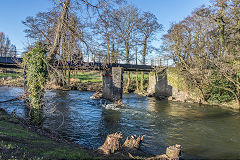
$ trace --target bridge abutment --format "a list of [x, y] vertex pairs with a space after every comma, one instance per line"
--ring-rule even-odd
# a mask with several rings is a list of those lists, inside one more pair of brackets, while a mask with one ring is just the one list
[[160, 72], [151, 72], [149, 76], [149, 80], [148, 93], [149, 95], [153, 95], [155, 97], [162, 98], [160, 99], [165, 99], [171, 96], [172, 96], [172, 89], [173, 89], [171, 85], [169, 85], [167, 77], [167, 73], [166, 70], [164, 70]]
[[111, 101], [118, 101], [122, 99], [123, 85], [123, 68], [119, 67], [112, 67], [112, 69], [110, 70], [104, 71], [102, 76], [103, 82], [103, 90], [102, 95], [104, 99], [107, 99]]

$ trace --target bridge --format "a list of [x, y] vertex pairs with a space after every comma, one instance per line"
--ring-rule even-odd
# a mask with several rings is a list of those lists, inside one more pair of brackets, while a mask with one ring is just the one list
[[[150, 65], [141, 65], [127, 64], [123, 64], [113, 63], [109, 64], [96, 62], [85, 62], [81, 61], [83, 62], [71, 62], [66, 65], [69, 66], [71, 70], [77, 70], [75, 69], [84, 70], [103, 70], [110, 69], [113, 67], [119, 67], [123, 68], [124, 71], [137, 71], [150, 72], [156, 68]], [[21, 68], [20, 63], [21, 65], [22, 59], [23, 58], [8, 57], [0, 57], [0, 67], [3, 68]], [[56, 61], [50, 64], [59, 68], [60, 68], [63, 66], [64, 66], [61, 62], [57, 61]]]
[[[103, 98], [107, 99], [111, 101], [118, 101], [122, 99], [123, 87], [123, 72], [126, 71], [133, 71], [152, 72], [157, 72], [162, 71], [167, 67], [157, 67], [157, 68], [150, 65], [144, 65], [122, 64], [114, 64], [116, 63], [109, 64], [99, 63], [89, 62], [91, 63], [83, 62], [78, 62], [76, 63], [72, 62], [67, 64], [70, 68], [70, 69], [75, 70], [77, 69], [82, 70], [98, 70], [102, 71], [103, 91]], [[3, 68], [21, 68], [21, 66], [22, 58], [4, 57], [0, 57], [0, 67]], [[63, 67], [64, 66], [61, 62], [57, 61], [54, 62], [50, 64], [59, 68]], [[153, 82], [157, 81], [156, 77], [155, 76]]]

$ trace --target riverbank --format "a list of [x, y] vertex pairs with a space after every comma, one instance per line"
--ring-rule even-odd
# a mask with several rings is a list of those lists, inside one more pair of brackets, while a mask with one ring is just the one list
[[[29, 122], [24, 119], [18, 117], [13, 113], [10, 115], [3, 109], [0, 108], [0, 159], [145, 159], [152, 156], [149, 155], [140, 150], [123, 148], [116, 152], [112, 154], [108, 155], [102, 154], [104, 153], [97, 150], [91, 150], [81, 147], [77, 144], [63, 138], [59, 135], [43, 128], [38, 126], [33, 125]], [[155, 159], [153, 156], [151, 159]]]
[[85, 149], [74, 143], [66, 140], [62, 138], [58, 135], [47, 130], [35, 126], [28, 123], [24, 120], [15, 116], [14, 114], [10, 115], [2, 109], [0, 109], [0, 159], [110, 159], [128, 159], [128, 157], [121, 153], [112, 154], [111, 156], [100, 155], [97, 151]]
[[[51, 90], [74, 90], [85, 91], [89, 91], [96, 92], [101, 90], [102, 88], [102, 83], [98, 82], [77, 82], [73, 80], [72, 81], [69, 87], [62, 87], [54, 85], [56, 84], [48, 83], [46, 85], [46, 89]], [[22, 78], [18, 78], [14, 79], [8, 78], [10, 79], [2, 79], [0, 82], [0, 86], [14, 87], [18, 87], [23, 88], [24, 86], [24, 79]]]
[[22, 119], [17, 118], [12, 115], [8, 115], [4, 110], [0, 109], [0, 159], [86, 159], [93, 158], [94, 154], [90, 151], [79, 147], [66, 141], [51, 133], [29, 124]]

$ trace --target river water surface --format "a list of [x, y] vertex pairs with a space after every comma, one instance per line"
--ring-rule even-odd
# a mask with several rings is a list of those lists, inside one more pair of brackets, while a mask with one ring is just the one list
[[[125, 138], [130, 135], [145, 135], [141, 149], [148, 153], [155, 154], [164, 154], [166, 147], [171, 145], [178, 144], [182, 145], [183, 149], [183, 158], [188, 159], [240, 159], [240, 113], [227, 110], [218, 107], [180, 103], [176, 103], [164, 101], [159, 101], [154, 98], [141, 97], [134, 94], [128, 94], [124, 95], [123, 101], [126, 106], [121, 108], [117, 108], [110, 105], [106, 106], [107, 101], [89, 99], [94, 92], [66, 91], [48, 91], [45, 95], [46, 101], [48, 102], [44, 111], [44, 119], [43, 126], [62, 135], [86, 148], [95, 149], [103, 144], [107, 135], [116, 132], [122, 132]], [[10, 113], [15, 110], [18, 115], [27, 118], [29, 112], [25, 109], [23, 100], [0, 104], [0, 108], [4, 108]], [[7, 87], [0, 87], [0, 101], [6, 100], [17, 97], [23, 93], [23, 89]]]

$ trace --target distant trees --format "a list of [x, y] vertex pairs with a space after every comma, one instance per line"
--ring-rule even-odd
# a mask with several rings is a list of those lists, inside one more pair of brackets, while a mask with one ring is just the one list
[[[139, 16], [139, 11], [136, 7], [129, 5], [127, 6], [121, 7], [117, 10], [114, 10], [113, 12], [112, 19], [113, 31], [115, 35], [118, 42], [119, 43], [123, 44], [125, 51], [125, 57], [124, 55], [127, 64], [131, 63], [130, 62], [130, 58], [131, 48], [135, 43], [136, 42], [138, 37], [137, 30], [137, 25], [139, 22], [140, 21]], [[127, 92], [131, 81], [130, 74], [130, 72], [128, 72], [128, 79], [126, 87]]]
[[137, 23], [139, 23], [139, 10], [135, 7], [130, 5], [119, 8], [118, 10], [114, 10], [112, 18], [112, 23], [114, 31], [114, 33], [119, 43], [122, 43], [125, 48], [125, 59], [126, 63], [130, 64], [130, 50], [136, 40], [137, 42]]
[[97, 20], [96, 21], [96, 25], [95, 23], [94, 29], [95, 33], [101, 35], [101, 39], [106, 43], [103, 44], [106, 44], [106, 52], [107, 56], [106, 57], [107, 61], [106, 61], [109, 65], [110, 61], [110, 44], [113, 37], [113, 28], [111, 22], [111, 16], [112, 12], [111, 8], [107, 8], [105, 9], [104, 9], [103, 13], [100, 13]]
[[2, 32], [0, 32], [0, 56], [3, 57], [16, 57], [17, 52], [16, 47], [15, 45], [11, 44], [11, 42], [9, 38]]
[[173, 25], [166, 35], [163, 37], [166, 51], [170, 53], [173, 59], [182, 72], [192, 85], [196, 86], [201, 92], [203, 101], [220, 102], [228, 102], [234, 99], [239, 107], [240, 101], [240, 45], [240, 20], [239, 18], [240, 14], [239, 1], [233, 0], [215, 0], [213, 4], [210, 8], [202, 7], [194, 11], [191, 16], [187, 17], [182, 21]]
[[[38, 13], [35, 17], [27, 17], [23, 24], [27, 27], [25, 30], [26, 36], [35, 40], [35, 41], [40, 40], [47, 44], [49, 50], [48, 57], [53, 59], [60, 56], [58, 55], [63, 52], [58, 49], [61, 45], [64, 35], [68, 30], [71, 35], [75, 37], [74, 41], [75, 41], [81, 55], [86, 54], [88, 57], [90, 53], [94, 54], [99, 53], [104, 55], [105, 52], [107, 63], [111, 63], [111, 57], [115, 63], [120, 56], [120, 53], [125, 52], [125, 55], [121, 54], [121, 61], [125, 60], [126, 64], [135, 59], [135, 49], [132, 51], [133, 46], [143, 46], [142, 57], [142, 63], [145, 64], [145, 57], [147, 53], [147, 46], [150, 45], [154, 34], [158, 32], [161, 28], [161, 25], [159, 25], [156, 18], [153, 14], [142, 12], [134, 6], [128, 5], [115, 5], [117, 4], [121, 4], [121, 0], [110, 0], [112, 1], [99, 0], [95, 2], [82, 0], [64, 0], [57, 6], [50, 11]], [[106, 47], [96, 47], [100, 41], [104, 42], [101, 45]], [[77, 50], [73, 49], [74, 53]]]
[[[112, 0], [108, 1], [104, 0], [93, 1], [81, 0], [64, 0], [58, 5], [48, 12], [43, 12], [38, 14], [34, 17], [27, 17], [23, 24], [27, 27], [25, 30], [27, 36], [35, 40], [33, 41], [40, 41], [46, 44], [48, 51], [48, 58], [50, 61], [61, 60], [66, 65], [71, 62], [87, 59], [88, 62], [90, 58], [93, 60], [100, 60], [107, 63], [116, 62], [128, 63], [137, 61], [139, 57], [138, 55], [142, 55], [142, 62], [144, 65], [146, 61], [145, 59], [155, 34], [161, 30], [161, 25], [157, 23], [157, 19], [153, 14], [142, 12], [137, 7], [121, 2], [124, 0]], [[68, 66], [65, 66], [61, 74], [65, 77], [71, 73], [67, 74]], [[142, 54], [134, 54], [137, 47], [143, 48], [142, 50]], [[130, 73], [127, 85], [130, 85]], [[66, 84], [66, 79], [62, 80]]]
[[[151, 46], [151, 41], [157, 37], [155, 37], [156, 33], [157, 33], [162, 30], [162, 25], [158, 23], [156, 16], [151, 13], [147, 12], [144, 12], [141, 16], [139, 23], [137, 24], [137, 28], [140, 33], [141, 37], [141, 39], [140, 41], [143, 49], [142, 50], [142, 64], [144, 64], [145, 66], [146, 60], [146, 56], [148, 52], [147, 51], [149, 47], [150, 44]], [[141, 78], [141, 92], [144, 92], [144, 74], [142, 71]]]

